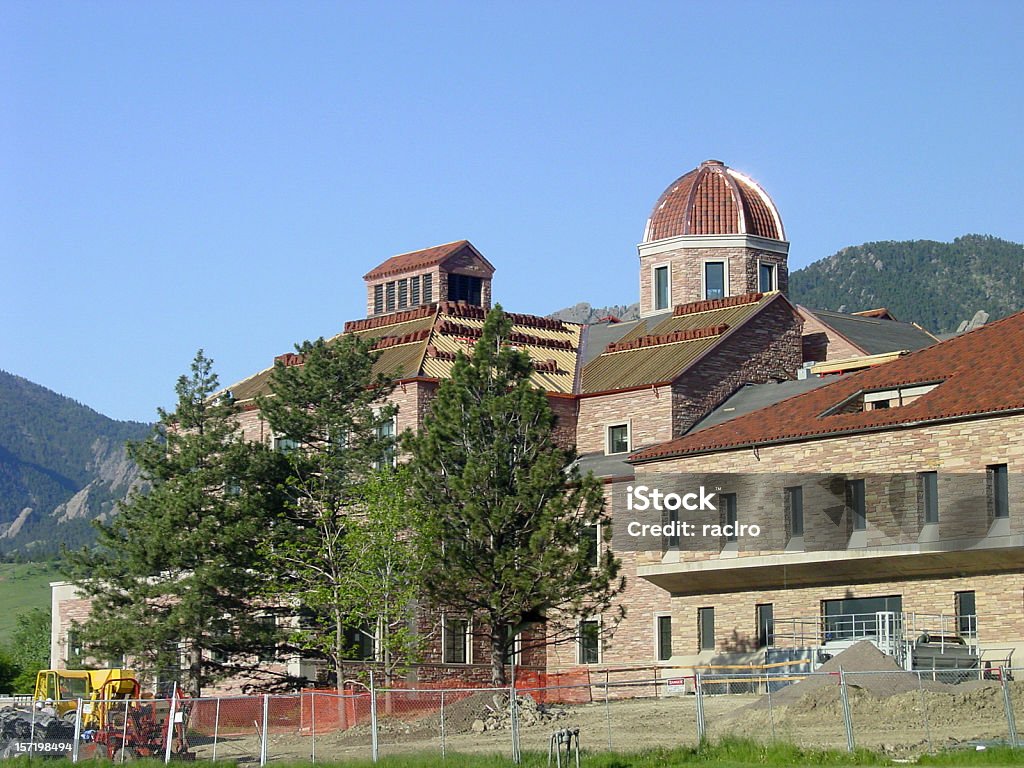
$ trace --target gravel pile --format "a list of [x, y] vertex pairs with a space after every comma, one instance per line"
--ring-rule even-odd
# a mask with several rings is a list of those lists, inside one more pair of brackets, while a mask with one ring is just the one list
[[[519, 715], [519, 723], [521, 727], [529, 727], [535, 725], [551, 723], [566, 717], [568, 712], [565, 708], [537, 703], [530, 695], [517, 696]], [[471, 725], [471, 731], [479, 733], [490, 731], [511, 729], [510, 709], [507, 705], [502, 708], [490, 710], [485, 717], [476, 718]]]

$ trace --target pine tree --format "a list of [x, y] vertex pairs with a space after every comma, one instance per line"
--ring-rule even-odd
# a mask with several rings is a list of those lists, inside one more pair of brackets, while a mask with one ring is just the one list
[[325, 658], [332, 664], [339, 685], [343, 679], [343, 662], [353, 654], [353, 635], [377, 624], [376, 607], [355, 600], [355, 579], [360, 553], [351, 551], [352, 518], [364, 502], [365, 483], [372, 478], [377, 467], [391, 463], [395, 441], [388, 433], [397, 409], [385, 401], [393, 386], [386, 377], [372, 371], [377, 357], [368, 342], [353, 334], [328, 342], [321, 339], [295, 346], [301, 364], [288, 365], [278, 360], [269, 383], [270, 395], [258, 399], [259, 408], [276, 436], [291, 473], [284, 487], [288, 507], [268, 538], [265, 550], [279, 577], [270, 584], [271, 596], [296, 606], [303, 618], [294, 636], [300, 646]]
[[488, 639], [493, 684], [505, 685], [505, 660], [519, 632], [531, 622], [543, 622], [542, 642], [557, 642], [575, 635], [580, 619], [609, 610], [626, 584], [618, 575], [620, 564], [607, 546], [599, 556], [587, 531], [600, 524], [605, 541], [610, 538], [601, 486], [591, 475], [582, 478], [573, 464], [575, 453], [555, 443], [555, 418], [544, 392], [531, 384], [532, 364], [530, 358], [507, 343], [512, 323], [498, 307], [488, 315], [471, 357], [460, 354], [449, 380], [442, 382], [420, 433], [407, 436], [406, 447], [411, 453], [412, 494], [425, 519], [424, 529], [431, 538], [424, 569], [425, 593], [440, 608], [472, 619], [475, 635]]
[[262, 444], [243, 441], [238, 429], [238, 408], [227, 396], [216, 397], [219, 387], [212, 361], [199, 350], [189, 372], [176, 382], [177, 406], [172, 413], [159, 410], [160, 419], [149, 439], [128, 445], [130, 456], [138, 465], [148, 485], [133, 492], [110, 521], [98, 523], [98, 547], [65, 553], [65, 568], [78, 589], [93, 600], [89, 619], [80, 629], [90, 657], [100, 661], [125, 657], [133, 666], [164, 680], [182, 675], [182, 688], [193, 696], [225, 676], [260, 669], [260, 658], [271, 656], [280, 637], [271, 611], [258, 603], [266, 570], [256, 558], [257, 545], [281, 503], [276, 487], [284, 478], [277, 475], [278, 458]]

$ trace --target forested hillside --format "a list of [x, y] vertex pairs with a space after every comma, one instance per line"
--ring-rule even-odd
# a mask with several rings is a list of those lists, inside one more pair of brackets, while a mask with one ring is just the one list
[[890, 309], [900, 320], [916, 322], [933, 332], [947, 333], [956, 331], [961, 323], [970, 319], [979, 311], [984, 311], [994, 320], [1024, 308], [1024, 246], [989, 236], [968, 234], [949, 243], [924, 240], [875, 242], [847, 248], [790, 274], [790, 299], [811, 308], [853, 312], [884, 306]]
[[146, 424], [114, 421], [87, 407], [18, 376], [0, 370], [0, 554], [16, 550], [34, 558], [56, 551], [61, 541], [74, 544], [90, 539], [89, 520], [109, 512], [136, 479], [137, 472], [125, 455], [124, 442], [144, 437], [150, 429]]

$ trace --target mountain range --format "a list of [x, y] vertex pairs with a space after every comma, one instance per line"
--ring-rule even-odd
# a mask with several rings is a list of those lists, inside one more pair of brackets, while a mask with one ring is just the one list
[[151, 428], [145, 424], [112, 420], [79, 403], [18, 376], [0, 370], [0, 555], [15, 552], [26, 558], [40, 559], [57, 554], [62, 543], [74, 546], [92, 541], [91, 520], [111, 514], [118, 499], [123, 498], [138, 478], [138, 471], [126, 455], [125, 442], [144, 438]]

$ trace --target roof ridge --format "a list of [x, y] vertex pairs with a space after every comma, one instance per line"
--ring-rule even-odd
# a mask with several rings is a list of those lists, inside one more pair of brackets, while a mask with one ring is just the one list
[[436, 302], [415, 308], [359, 320], [345, 321], [343, 333], [351, 333], [399, 324], [426, 317], [435, 313], [437, 306]]
[[628, 351], [708, 338], [722, 335], [731, 326], [723, 323], [718, 325], [692, 329], [684, 329], [670, 332], [666, 334], [649, 334], [624, 342], [612, 342], [607, 345], [605, 350], [606, 354]]
[[717, 299], [705, 299], [675, 306], [672, 316], [676, 317], [734, 307], [759, 302], [766, 294], [762, 292], [754, 292], [745, 294]]

